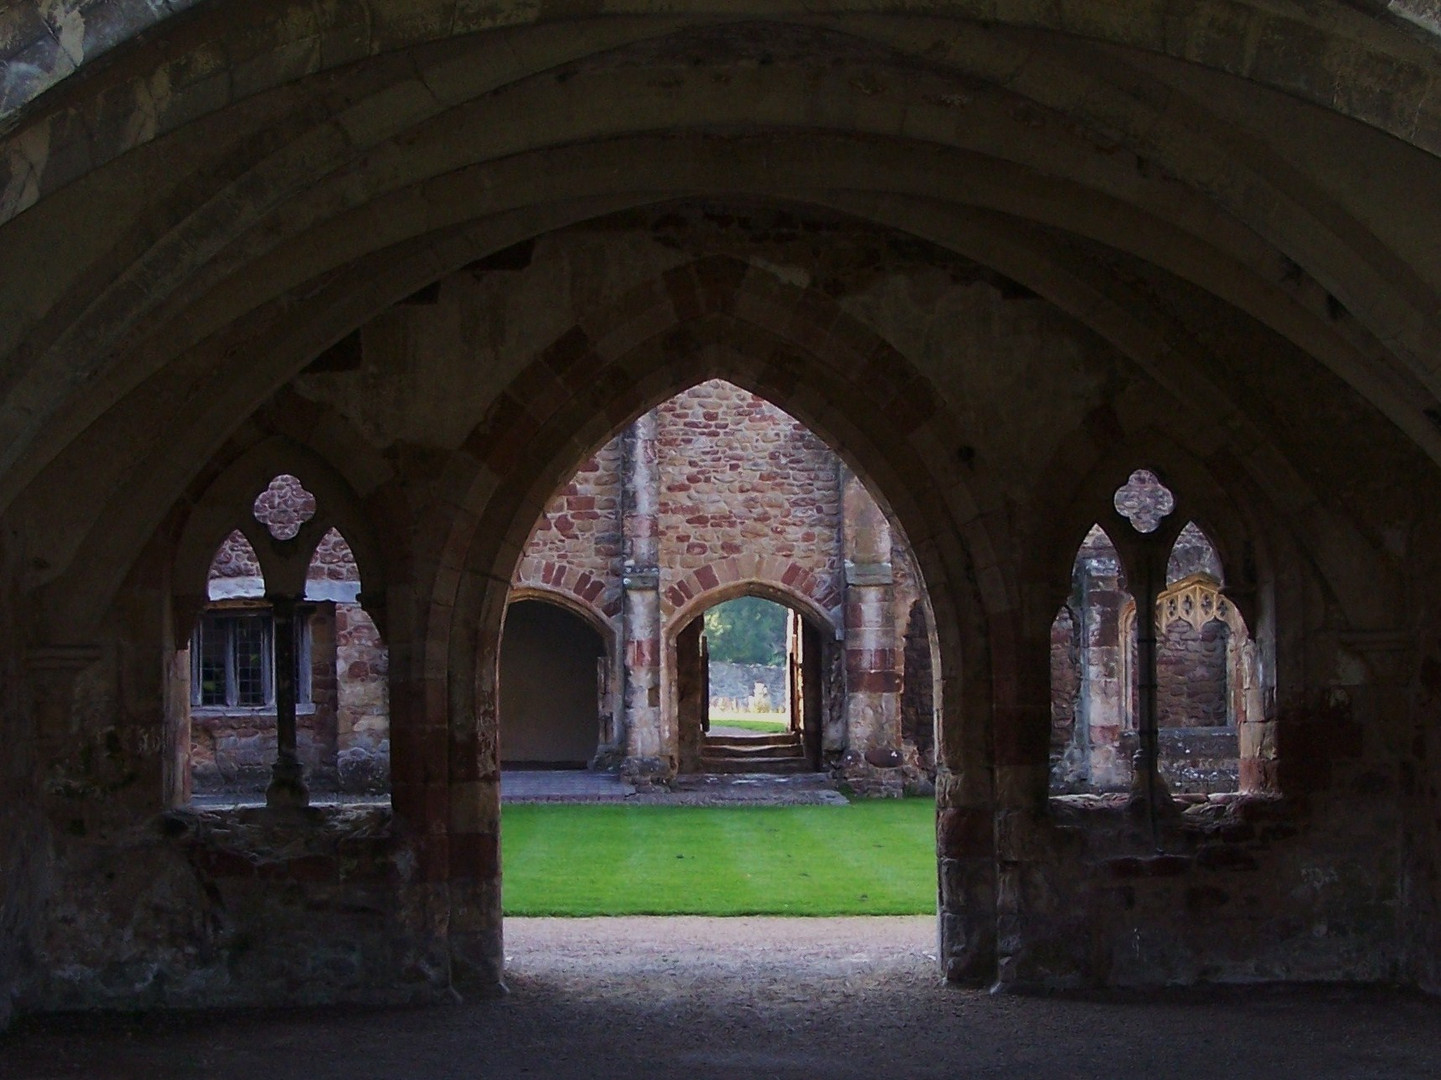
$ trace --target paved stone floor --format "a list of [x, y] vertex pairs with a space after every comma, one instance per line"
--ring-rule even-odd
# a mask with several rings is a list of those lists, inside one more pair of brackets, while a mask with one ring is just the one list
[[577, 770], [504, 770], [501, 775], [502, 800], [507, 803], [563, 802], [570, 803], [624, 803], [642, 805], [725, 805], [846, 804], [846, 799], [826, 774], [773, 775], [769, 774], [696, 774], [677, 777], [669, 789], [638, 791], [614, 774]]
[[501, 774], [502, 802], [617, 802], [624, 801], [635, 794], [635, 788], [621, 780], [617, 774], [574, 769], [503, 770]]
[[29, 1020], [0, 1042], [0, 1077], [13, 1080], [454, 1080], [497, 1077], [572, 1078], [708, 1078], [1026, 1080], [1085, 1078], [1089, 1080], [1404, 1080], [1441, 1077], [1441, 1000], [1384, 990], [1264, 987], [1038, 998], [997, 996], [943, 986], [934, 973], [933, 919], [653, 919], [507, 920], [508, 998], [423, 1009], [325, 1007], [123, 1017], [77, 1015]]
[[[508, 803], [560, 802], [567, 803], [605, 803], [628, 802], [644, 804], [696, 805], [753, 804], [843, 804], [847, 801], [826, 774], [771, 775], [765, 774], [694, 775], [677, 777], [672, 789], [640, 793], [616, 774], [577, 769], [530, 769], [501, 771], [502, 800]], [[191, 802], [191, 808], [215, 810], [250, 809], [265, 806], [264, 794], [240, 793], [219, 795], [196, 795]], [[311, 797], [314, 806], [388, 805], [390, 796], [321, 794]]]

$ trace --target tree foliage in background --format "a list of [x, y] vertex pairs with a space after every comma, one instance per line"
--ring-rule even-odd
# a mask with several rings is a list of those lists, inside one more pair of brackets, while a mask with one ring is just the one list
[[704, 624], [710, 659], [721, 662], [747, 664], [780, 665], [786, 658], [786, 631], [787, 609], [781, 605], [756, 597], [743, 597], [717, 605], [704, 613]]

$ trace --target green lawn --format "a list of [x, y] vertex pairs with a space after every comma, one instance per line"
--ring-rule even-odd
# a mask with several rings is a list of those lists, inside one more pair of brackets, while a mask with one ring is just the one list
[[754, 714], [714, 712], [709, 715], [709, 720], [712, 727], [721, 726], [757, 732], [782, 733], [789, 730], [789, 720], [783, 716], [777, 719], [758, 719]]
[[864, 801], [846, 806], [688, 807], [547, 804], [506, 806], [503, 817], [504, 912], [509, 915], [738, 915], [761, 914], [810, 916], [924, 914], [935, 910], [934, 801], [926, 799]]

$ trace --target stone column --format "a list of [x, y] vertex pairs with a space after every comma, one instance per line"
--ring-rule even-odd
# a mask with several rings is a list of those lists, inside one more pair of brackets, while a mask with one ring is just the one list
[[843, 486], [843, 529], [846, 589], [845, 616], [845, 654], [847, 751], [843, 759], [846, 773], [855, 785], [878, 793], [899, 794], [901, 786], [900, 681], [896, 658], [890, 527], [879, 507], [855, 476], [845, 475]]
[[1086, 776], [1091, 784], [1102, 789], [1126, 789], [1131, 781], [1131, 763], [1120, 750], [1129, 685], [1121, 676], [1126, 669], [1123, 654], [1130, 644], [1122, 638], [1119, 560], [1108, 542], [1105, 550], [1088, 557], [1083, 563], [1080, 598], [1081, 681], [1076, 731], [1085, 740]]
[[1165, 584], [1169, 545], [1159, 542], [1155, 536], [1147, 536], [1137, 547], [1138, 557], [1133, 560], [1136, 569], [1134, 595], [1137, 606], [1136, 624], [1137, 640], [1137, 707], [1136, 724], [1138, 744], [1134, 759], [1130, 802], [1133, 809], [1149, 813], [1153, 829], [1159, 816], [1174, 813], [1175, 807], [1168, 787], [1159, 770], [1159, 738], [1157, 700], [1157, 599]]
[[303, 770], [297, 754], [296, 711], [296, 633], [295, 626], [297, 601], [294, 597], [273, 595], [268, 598], [272, 606], [274, 643], [274, 673], [277, 743], [277, 757], [266, 795], [267, 808], [274, 811], [304, 810], [308, 805], [308, 792], [303, 781]]
[[667, 724], [661, 705], [661, 618], [658, 563], [658, 514], [659, 488], [656, 455], [656, 414], [653, 409], [636, 420], [623, 436], [622, 522], [624, 567], [622, 624], [624, 675], [623, 695], [626, 755], [621, 769], [626, 776], [641, 783], [669, 779], [676, 771], [677, 739], [673, 723]]

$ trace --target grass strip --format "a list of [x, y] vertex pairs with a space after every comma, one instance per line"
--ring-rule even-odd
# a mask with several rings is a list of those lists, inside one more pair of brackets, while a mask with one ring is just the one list
[[846, 806], [689, 807], [548, 804], [507, 806], [503, 814], [504, 913], [519, 916], [675, 915], [780, 915], [811, 916], [927, 914], [935, 910], [934, 802], [928, 799], [863, 801]]
[[721, 715], [712, 714], [709, 719], [712, 728], [719, 727], [735, 728], [750, 731], [774, 733], [784, 733], [790, 729], [788, 720], [757, 719], [738, 715], [721, 714]]

